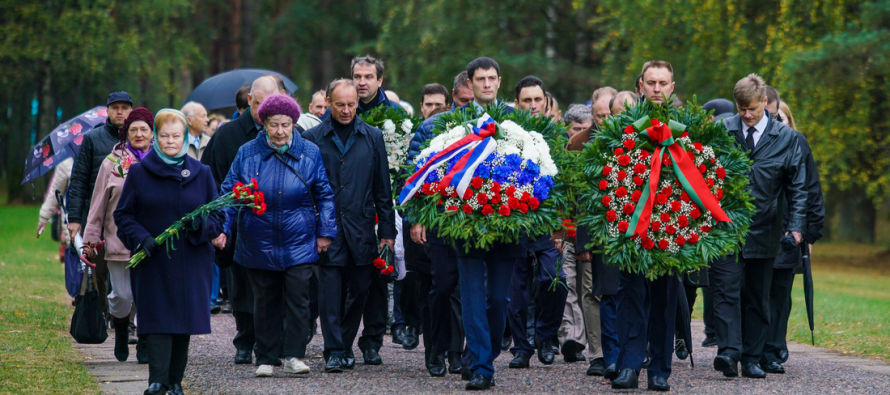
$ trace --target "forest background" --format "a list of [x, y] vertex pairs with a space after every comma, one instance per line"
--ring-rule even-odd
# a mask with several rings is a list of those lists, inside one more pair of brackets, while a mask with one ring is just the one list
[[679, 98], [701, 104], [713, 98], [730, 98], [735, 81], [754, 71], [779, 90], [793, 112], [799, 129], [807, 136], [820, 169], [829, 218], [825, 235], [829, 240], [890, 243], [890, 32], [890, 0], [525, 0], [305, 0], [154, 0], [132, 1], [98, 0], [0, 1], [0, 196], [9, 204], [36, 203], [41, 199], [48, 176], [32, 184], [20, 185], [23, 163], [29, 148], [62, 121], [104, 102], [107, 93], [126, 89], [140, 107], [180, 107], [190, 91], [208, 76], [233, 68], [272, 68], [292, 78], [301, 87], [295, 96], [303, 103], [335, 77], [348, 77], [350, 58], [368, 53], [386, 61], [384, 86], [419, 108], [421, 87], [436, 81], [450, 88], [454, 77], [476, 56], [490, 56], [501, 64], [503, 80], [499, 96], [512, 101], [512, 88], [521, 77], [532, 73], [544, 80], [564, 111], [570, 103], [583, 103], [601, 85], [630, 90], [645, 60], [662, 59], [673, 63]]

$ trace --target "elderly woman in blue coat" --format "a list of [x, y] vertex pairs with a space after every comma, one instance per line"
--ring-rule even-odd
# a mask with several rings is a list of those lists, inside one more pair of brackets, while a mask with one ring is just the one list
[[[240, 148], [221, 189], [228, 192], [238, 182], [247, 184], [254, 178], [265, 198], [266, 212], [259, 216], [251, 210], [233, 208], [229, 210], [224, 230], [227, 235], [235, 222], [238, 226], [234, 261], [248, 269], [248, 277], [254, 292], [254, 317], [257, 364], [256, 377], [273, 376], [273, 366], [280, 366], [283, 356], [285, 373], [309, 374], [310, 369], [304, 362], [310, 327], [309, 292], [312, 264], [318, 261], [320, 253], [325, 252], [337, 234], [333, 197], [319, 149], [294, 132], [295, 121], [299, 119], [301, 111], [294, 99], [286, 95], [276, 94], [266, 98], [257, 111], [264, 128], [255, 139]], [[226, 245], [224, 238], [214, 243], [219, 247]]]
[[188, 128], [185, 116], [177, 110], [163, 109], [155, 115], [153, 149], [139, 162], [130, 167], [114, 216], [118, 237], [133, 254], [143, 249], [149, 256], [132, 269], [130, 279], [139, 322], [139, 336], [145, 337], [149, 361], [149, 387], [144, 394], [182, 394], [181, 382], [187, 362], [190, 335], [211, 333], [209, 308], [214, 251], [210, 241], [221, 236], [225, 216], [222, 212], [189, 222], [186, 226], [187, 231], [168, 241], [169, 248], [159, 246], [154, 239], [174, 223], [201, 206], [218, 198], [217, 189], [208, 167], [186, 155]]

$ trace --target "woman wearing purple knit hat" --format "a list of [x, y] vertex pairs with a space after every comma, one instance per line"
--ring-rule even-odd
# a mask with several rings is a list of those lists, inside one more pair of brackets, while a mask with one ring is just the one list
[[302, 138], [294, 126], [302, 111], [293, 98], [282, 94], [267, 96], [258, 109], [258, 115], [265, 128], [255, 139], [241, 147], [221, 188], [225, 193], [238, 183], [247, 184], [256, 180], [266, 212], [259, 215], [249, 210], [229, 209], [224, 231], [227, 236], [233, 227], [237, 227], [237, 240], [223, 240], [216, 246], [222, 248], [228, 242], [235, 242], [235, 263], [247, 267], [249, 280], [254, 291], [254, 318], [257, 364], [256, 377], [273, 376], [273, 366], [279, 366], [284, 358], [284, 373], [306, 374], [311, 370], [304, 362], [310, 327], [309, 298], [308, 293], [313, 264], [328, 247], [337, 234], [333, 196], [318, 147]]

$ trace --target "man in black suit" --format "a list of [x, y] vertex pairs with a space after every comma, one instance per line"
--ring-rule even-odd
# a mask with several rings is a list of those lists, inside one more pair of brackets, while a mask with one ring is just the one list
[[[807, 209], [807, 194], [805, 188], [806, 172], [797, 132], [773, 119], [765, 108], [767, 104], [766, 85], [757, 74], [751, 74], [736, 83], [733, 94], [739, 114], [722, 120], [738, 146], [747, 151], [753, 163], [749, 175], [749, 189], [756, 210], [741, 253], [716, 260], [709, 269], [713, 279], [714, 305], [714, 316], [718, 355], [714, 361], [714, 368], [728, 377], [738, 376], [737, 363], [741, 362], [742, 376], [752, 378], [765, 378], [765, 372], [759, 367], [770, 324], [770, 290], [775, 259], [779, 251], [781, 237], [790, 234], [796, 244], [802, 243]], [[787, 198], [789, 205], [789, 219], [784, 224], [779, 207]]]

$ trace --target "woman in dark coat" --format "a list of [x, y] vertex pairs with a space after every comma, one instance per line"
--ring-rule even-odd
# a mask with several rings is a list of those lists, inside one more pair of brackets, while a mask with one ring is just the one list
[[[277, 94], [266, 98], [257, 111], [264, 128], [257, 138], [241, 147], [221, 188], [227, 192], [238, 183], [248, 184], [254, 178], [264, 196], [265, 212], [258, 214], [250, 210], [234, 208], [229, 209], [224, 233], [229, 233], [237, 215], [237, 240], [235, 244], [235, 262], [246, 267], [254, 296], [254, 326], [256, 335], [257, 377], [272, 377], [274, 366], [281, 365], [280, 358], [284, 357], [284, 372], [304, 374], [311, 371], [304, 361], [310, 326], [309, 289], [313, 263], [318, 261], [320, 252], [325, 252], [337, 233], [333, 196], [318, 147], [302, 138], [295, 130], [294, 123], [300, 116], [300, 110], [295, 100], [287, 95]], [[226, 245], [224, 237], [215, 243], [220, 247]]]
[[145, 336], [149, 358], [149, 387], [144, 394], [182, 394], [181, 383], [186, 365], [190, 335], [211, 333], [209, 303], [214, 254], [211, 241], [221, 234], [224, 218], [221, 214], [208, 216], [206, 220], [198, 219], [187, 224], [187, 231], [168, 241], [170, 247], [159, 246], [154, 239], [175, 222], [218, 196], [215, 184], [208, 167], [186, 155], [188, 128], [185, 116], [177, 110], [163, 109], [155, 116], [153, 149], [143, 160], [130, 168], [114, 217], [119, 238], [133, 254], [144, 249], [149, 256], [131, 270], [131, 284], [137, 309], [140, 336]]

